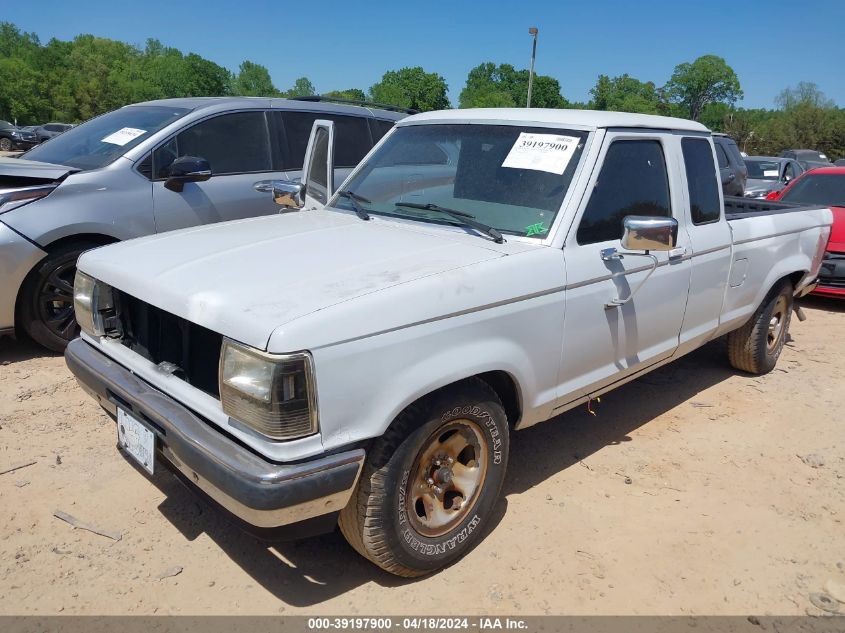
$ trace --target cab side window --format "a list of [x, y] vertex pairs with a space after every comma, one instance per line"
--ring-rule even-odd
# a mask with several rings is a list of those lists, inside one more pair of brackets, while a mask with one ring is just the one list
[[251, 111], [220, 115], [200, 122], [186, 129], [155, 150], [153, 157], [153, 176], [158, 179], [167, 177], [170, 165], [179, 156], [194, 156], [208, 159], [213, 176], [271, 171], [269, 136], [264, 112]]
[[719, 221], [721, 214], [721, 207], [719, 195], [719, 183], [716, 176], [716, 169], [710, 144], [705, 138], [682, 138], [681, 143], [689, 195], [691, 213], [693, 224], [699, 225]]
[[630, 215], [637, 215], [671, 217], [671, 210], [668, 177], [662, 145], [658, 140], [619, 140], [612, 143], [607, 152], [600, 172], [576, 233], [577, 242], [582, 245], [621, 239], [623, 232], [623, 219]]

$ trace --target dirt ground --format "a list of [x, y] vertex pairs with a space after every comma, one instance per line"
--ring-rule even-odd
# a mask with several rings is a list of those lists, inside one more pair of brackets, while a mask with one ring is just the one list
[[[792, 336], [775, 371], [764, 377], [741, 375], [726, 365], [724, 344], [718, 341], [603, 398], [594, 417], [582, 409], [513, 435], [509, 473], [491, 533], [467, 558], [437, 575], [412, 581], [393, 578], [357, 556], [337, 533], [300, 542], [269, 545], [244, 534], [196, 498], [163, 469], [152, 482], [127, 464], [116, 450], [114, 425], [75, 384], [62, 359], [11, 339], [0, 340], [0, 471], [17, 464], [37, 462], [0, 477], [0, 614], [409, 614], [818, 614], [808, 595], [845, 582], [845, 455], [843, 359], [845, 355], [845, 304], [816, 299], [805, 302], [808, 321], [793, 319]], [[119, 541], [74, 528], [52, 515], [57, 509], [122, 536]]]

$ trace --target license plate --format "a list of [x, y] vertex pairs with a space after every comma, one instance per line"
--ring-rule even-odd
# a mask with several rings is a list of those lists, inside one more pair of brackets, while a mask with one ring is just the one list
[[126, 411], [118, 408], [117, 413], [118, 445], [150, 473], [154, 475], [155, 435], [152, 431]]

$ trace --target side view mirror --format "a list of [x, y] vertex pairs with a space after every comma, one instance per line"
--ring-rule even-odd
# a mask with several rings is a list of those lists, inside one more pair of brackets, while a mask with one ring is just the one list
[[254, 183], [254, 190], [261, 192], [268, 192], [272, 193], [274, 202], [278, 205], [284, 208], [300, 210], [305, 206], [305, 185], [300, 182], [296, 182], [284, 180], [271, 180], [269, 181], [262, 181]]
[[677, 243], [678, 229], [678, 222], [675, 218], [644, 216], [626, 216], [623, 221], [623, 228], [622, 245], [624, 249], [634, 251], [668, 251], [673, 249]]
[[164, 184], [165, 188], [175, 192], [182, 192], [184, 187], [184, 182], [198, 182], [207, 181], [212, 175], [211, 167], [207, 160], [201, 157], [187, 156], [182, 156], [175, 159], [168, 169], [168, 177]]

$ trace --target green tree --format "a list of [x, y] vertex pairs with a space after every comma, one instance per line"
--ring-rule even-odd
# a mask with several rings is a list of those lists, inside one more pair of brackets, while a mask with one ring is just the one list
[[690, 63], [683, 63], [676, 66], [672, 76], [664, 88], [665, 93], [671, 101], [682, 106], [687, 116], [698, 121], [706, 104], [718, 102], [733, 104], [743, 96], [739, 81], [734, 71], [723, 58], [713, 55], [705, 55]]
[[301, 77], [296, 79], [294, 85], [289, 90], [282, 92], [282, 96], [288, 97], [311, 96], [316, 94], [316, 89], [307, 77]]
[[275, 96], [278, 92], [273, 84], [268, 69], [262, 65], [246, 60], [239, 66], [239, 71], [234, 77], [232, 83], [232, 93], [237, 95], [248, 96]]
[[344, 90], [336, 90], [327, 92], [322, 96], [360, 101], [366, 101], [366, 95], [364, 91], [356, 88], [351, 88]]
[[[459, 97], [460, 106], [464, 108], [485, 107], [523, 107], [527, 102], [529, 70], [517, 70], [510, 64], [497, 65], [491, 62], [485, 62], [469, 71], [466, 84]], [[568, 103], [561, 95], [559, 81], [549, 76], [535, 74], [532, 89], [532, 107], [558, 108], [567, 107]]]
[[450, 104], [447, 96], [447, 85], [443, 77], [435, 73], [428, 73], [421, 67], [410, 67], [384, 73], [381, 81], [373, 85], [369, 90], [372, 101], [425, 111], [450, 108]]
[[602, 110], [654, 114], [660, 113], [660, 96], [654, 83], [640, 81], [624, 73], [623, 75], [611, 78], [606, 75], [599, 75], [596, 84], [590, 91], [592, 97], [591, 104], [592, 109]]
[[802, 81], [798, 83], [795, 87], [788, 87], [781, 91], [775, 99], [775, 103], [783, 110], [788, 110], [803, 105], [807, 105], [818, 108], [830, 108], [834, 107], [833, 101], [827, 98], [815, 83]]

